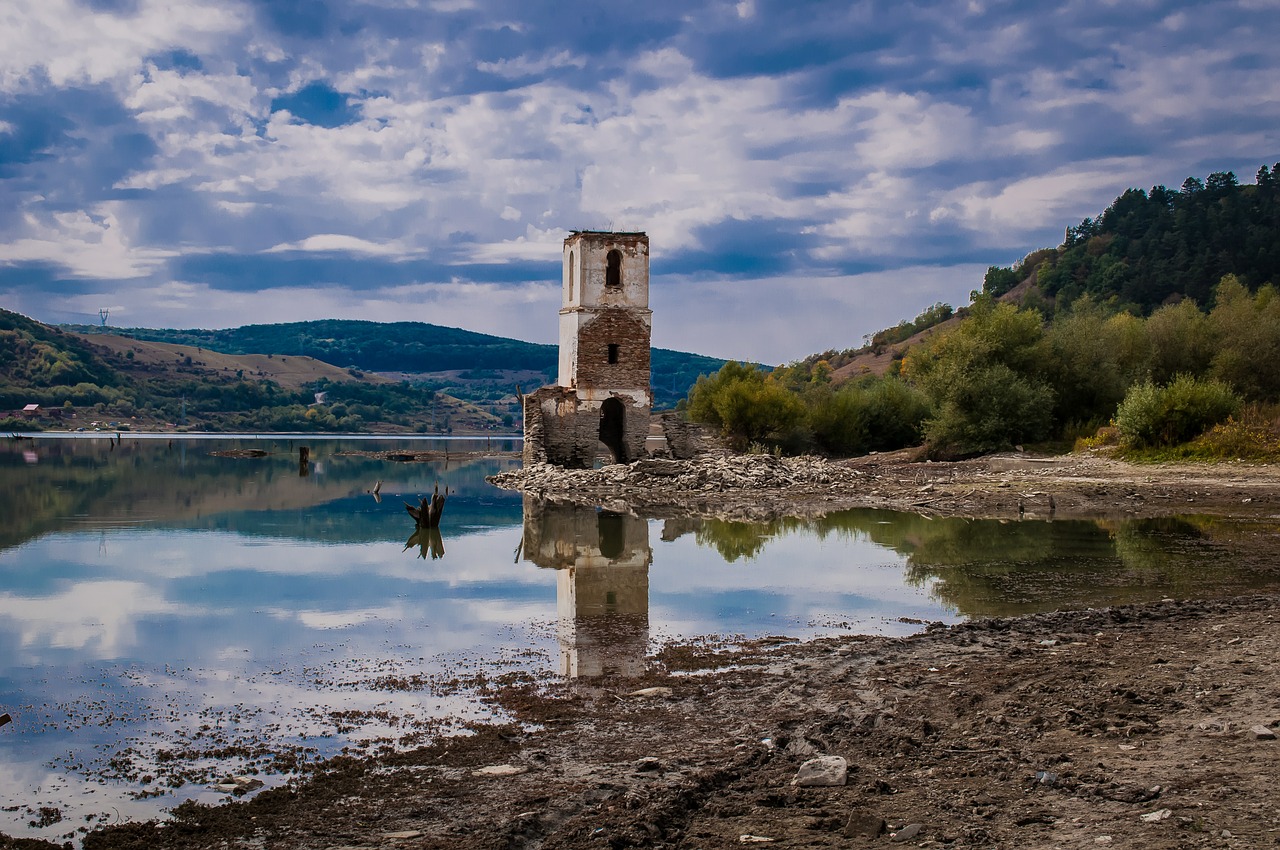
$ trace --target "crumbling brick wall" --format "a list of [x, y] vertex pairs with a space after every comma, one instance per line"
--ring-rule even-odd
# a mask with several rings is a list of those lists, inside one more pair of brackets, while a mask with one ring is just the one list
[[659, 420], [671, 457], [675, 459], [686, 460], [709, 454], [722, 454], [726, 451], [724, 443], [713, 430], [704, 425], [680, 419], [676, 415], [667, 413], [661, 416]]
[[581, 328], [578, 339], [577, 386], [584, 388], [603, 387], [648, 387], [650, 378], [650, 328], [632, 311], [620, 308], [602, 311]]

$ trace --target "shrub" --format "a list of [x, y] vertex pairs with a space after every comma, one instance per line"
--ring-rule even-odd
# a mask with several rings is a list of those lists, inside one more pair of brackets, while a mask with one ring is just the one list
[[799, 398], [775, 382], [766, 380], [765, 374], [754, 366], [730, 361], [714, 376], [701, 376], [690, 391], [688, 409], [689, 419], [718, 427], [730, 444], [741, 451], [754, 441], [772, 446], [795, 447], [802, 439], [800, 432], [804, 416], [804, 406]]
[[1049, 434], [1054, 393], [1047, 385], [1019, 376], [1006, 366], [997, 364], [975, 372], [965, 381], [959, 382], [943, 401], [934, 416], [924, 423], [925, 436], [932, 452], [940, 456], [963, 456], [1007, 449], [1018, 443], [1043, 439]]
[[1198, 379], [1190, 375], [1181, 374], [1162, 387], [1148, 381], [1131, 387], [1117, 410], [1116, 425], [1120, 432], [1122, 444], [1130, 449], [1157, 446], [1171, 446], [1186, 442], [1216, 424], [1224, 421], [1239, 411], [1242, 399], [1227, 385], [1219, 381]]

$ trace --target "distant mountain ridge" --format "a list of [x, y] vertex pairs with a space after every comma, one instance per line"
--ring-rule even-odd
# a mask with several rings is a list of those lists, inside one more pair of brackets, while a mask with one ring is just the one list
[[[251, 325], [219, 330], [194, 329], [111, 328], [109, 333], [141, 340], [196, 346], [227, 354], [271, 354], [277, 356], [306, 356], [340, 367], [366, 371], [439, 376], [435, 388], [468, 398], [466, 373], [486, 372], [538, 373], [545, 384], [554, 381], [558, 365], [558, 346], [534, 343], [422, 322], [383, 323], [359, 320], [330, 319], [287, 323]], [[670, 408], [683, 397], [699, 375], [718, 372], [725, 360], [696, 354], [653, 348], [651, 357], [652, 383], [657, 408]], [[84, 334], [103, 331], [89, 326], [68, 326]], [[491, 386], [502, 376], [490, 375], [475, 378]]]

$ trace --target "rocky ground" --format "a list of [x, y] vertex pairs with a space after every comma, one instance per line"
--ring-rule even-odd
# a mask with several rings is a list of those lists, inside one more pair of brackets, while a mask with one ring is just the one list
[[1195, 512], [1263, 517], [1280, 511], [1280, 466], [1239, 463], [1133, 465], [1098, 453], [1050, 456], [1010, 453], [957, 462], [914, 462], [913, 452], [907, 451], [842, 461], [763, 455], [710, 455], [693, 462], [654, 458], [592, 470], [569, 470], [545, 464], [506, 472], [491, 479], [500, 486], [550, 497], [602, 504], [615, 500], [649, 516], [707, 515], [731, 519], [766, 519], [779, 516], [816, 515], [844, 508], [884, 508], [940, 515], [986, 517], [1065, 517], [1160, 516]]
[[[644, 678], [536, 682], [515, 674], [488, 684], [485, 696], [516, 719], [404, 754], [333, 761], [311, 778], [216, 809], [184, 807], [168, 823], [119, 825], [89, 834], [85, 848], [537, 848], [618, 847], [712, 848], [757, 844], [781, 847], [1199, 848], [1280, 846], [1280, 796], [1274, 777], [1280, 746], [1280, 596], [1190, 600], [928, 627], [911, 638], [849, 637], [800, 643], [781, 637], [740, 646], [714, 641], [667, 646], [656, 654]], [[1083, 516], [1206, 512], [1268, 519], [1280, 512], [1280, 469], [1246, 466], [1134, 468], [1097, 457], [1045, 459], [1014, 455], [953, 464], [916, 464], [885, 455], [839, 464], [761, 457], [707, 460], [691, 466], [656, 460], [580, 474], [536, 467], [498, 482], [551, 496], [575, 495], [598, 502], [624, 498], [650, 515], [667, 510], [750, 517], [866, 506], [980, 516], [1048, 515]], [[807, 784], [816, 758], [829, 784]]]

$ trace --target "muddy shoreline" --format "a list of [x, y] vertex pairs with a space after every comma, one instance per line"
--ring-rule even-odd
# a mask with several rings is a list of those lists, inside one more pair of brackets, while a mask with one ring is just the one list
[[[180, 808], [168, 822], [116, 825], [87, 834], [86, 850], [155, 847], [427, 848], [730, 847], [752, 842], [779, 847], [1280, 847], [1280, 796], [1273, 779], [1280, 727], [1280, 595], [1174, 601], [931, 626], [910, 638], [848, 636], [799, 643], [783, 636], [739, 645], [714, 639], [662, 646], [642, 677], [545, 681], [514, 673], [488, 683], [482, 697], [515, 719], [405, 753], [333, 760], [304, 779], [226, 806]], [[888, 508], [938, 515], [1033, 519], [1204, 514], [1248, 518], [1267, 530], [1280, 511], [1280, 469], [1248, 465], [1136, 467], [1098, 456], [1043, 458], [1012, 454], [946, 464], [915, 463], [899, 454], [836, 463], [763, 457], [705, 459], [695, 464], [651, 463], [577, 473], [534, 468], [497, 482], [539, 495], [620, 506], [651, 516], [685, 514], [744, 519], [815, 515], [850, 507]], [[843, 785], [795, 785], [802, 764], [822, 756], [845, 759]], [[0, 838], [0, 848], [53, 846]]]

